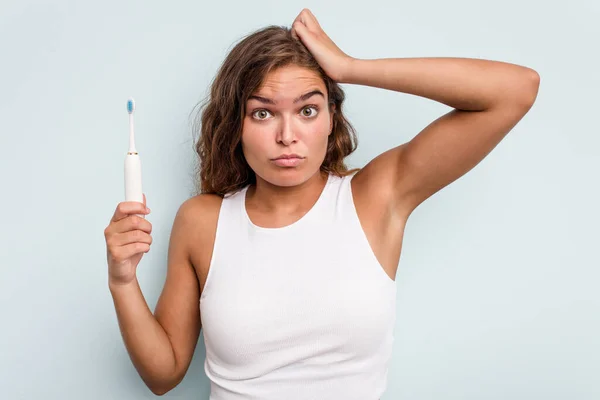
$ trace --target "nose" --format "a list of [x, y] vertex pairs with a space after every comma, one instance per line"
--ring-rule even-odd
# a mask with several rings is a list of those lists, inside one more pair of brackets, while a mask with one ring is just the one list
[[279, 127], [277, 139], [278, 143], [282, 143], [283, 145], [288, 146], [296, 141], [296, 137], [294, 133], [294, 127], [293, 129], [291, 118], [283, 118], [280, 127]]

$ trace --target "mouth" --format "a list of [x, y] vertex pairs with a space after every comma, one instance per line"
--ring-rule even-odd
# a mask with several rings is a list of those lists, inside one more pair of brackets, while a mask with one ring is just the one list
[[290, 159], [301, 159], [305, 158], [300, 156], [300, 155], [293, 153], [295, 154], [283, 154], [272, 160]]
[[282, 167], [294, 167], [299, 165], [303, 162], [305, 158], [300, 156], [296, 154], [285, 154], [271, 160], [276, 165]]

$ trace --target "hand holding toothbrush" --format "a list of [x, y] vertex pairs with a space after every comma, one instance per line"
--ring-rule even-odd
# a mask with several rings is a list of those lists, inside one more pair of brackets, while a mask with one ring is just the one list
[[127, 201], [119, 203], [109, 224], [104, 231], [107, 249], [107, 255], [109, 278], [109, 285], [123, 285], [132, 282], [136, 275], [137, 266], [144, 254], [149, 251], [152, 240], [151, 234], [152, 230], [152, 224], [140, 215], [144, 216], [150, 213], [150, 209], [146, 207], [146, 198], [143, 194], [143, 202]]
[[109, 224], [104, 231], [107, 249], [107, 258], [109, 270], [109, 284], [128, 284], [135, 278], [136, 269], [144, 253], [149, 251], [152, 240], [151, 236], [152, 226], [150, 222], [146, 221], [145, 217], [150, 211], [146, 206], [146, 198], [142, 191], [141, 164], [139, 156], [135, 147], [133, 117], [135, 106], [133, 99], [128, 99], [127, 108], [129, 116], [129, 150], [126, 156], [124, 168], [125, 176], [125, 201], [118, 204]]

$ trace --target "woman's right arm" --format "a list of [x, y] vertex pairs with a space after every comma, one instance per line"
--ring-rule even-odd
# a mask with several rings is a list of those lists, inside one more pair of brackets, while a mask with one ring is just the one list
[[159, 395], [164, 394], [176, 386], [183, 378], [190, 364], [200, 332], [201, 325], [199, 311], [199, 285], [195, 271], [190, 261], [189, 245], [194, 219], [192, 202], [188, 200], [182, 204], [176, 215], [171, 232], [168, 255], [167, 278], [153, 315], [142, 293], [135, 272], [143, 253], [149, 252], [151, 225], [147, 220], [133, 215], [142, 213], [145, 207], [143, 203], [129, 202], [120, 203], [111, 222], [105, 231], [107, 246], [109, 270], [109, 287], [113, 300], [123, 341], [133, 363], [141, 378], [152, 392]]

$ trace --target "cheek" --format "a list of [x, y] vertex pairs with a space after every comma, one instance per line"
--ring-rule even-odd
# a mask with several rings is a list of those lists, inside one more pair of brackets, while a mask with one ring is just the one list
[[260, 152], [263, 147], [265, 142], [264, 137], [264, 132], [260, 132], [257, 128], [248, 127], [243, 130], [242, 135], [242, 147], [245, 152], [251, 153], [255, 153]]
[[328, 140], [329, 132], [329, 124], [327, 120], [314, 123], [306, 127], [306, 128], [303, 132], [302, 140], [310, 146], [322, 147], [324, 143], [326, 144]]

